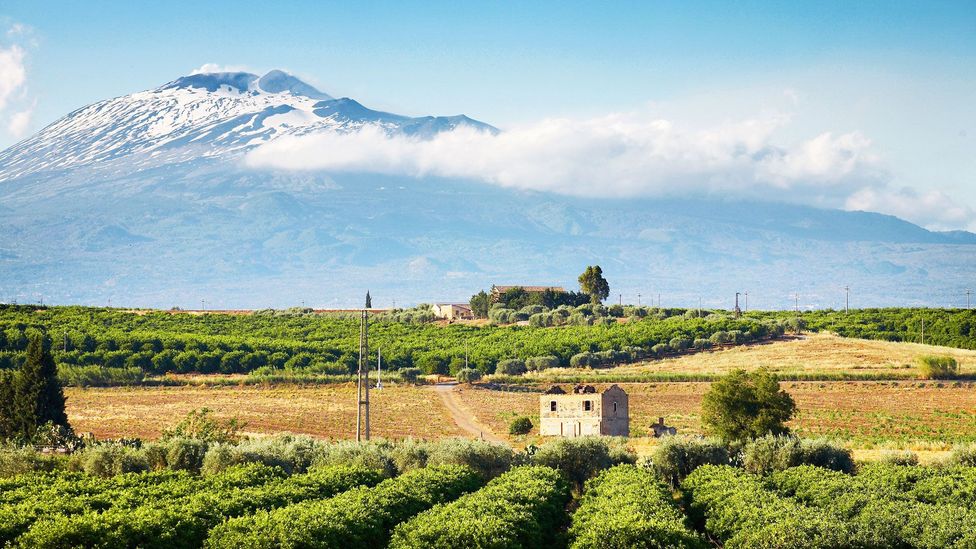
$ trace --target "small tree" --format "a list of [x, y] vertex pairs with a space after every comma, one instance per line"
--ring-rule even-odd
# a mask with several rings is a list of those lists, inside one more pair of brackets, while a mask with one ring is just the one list
[[512, 435], [524, 435], [530, 433], [533, 427], [533, 424], [529, 418], [524, 416], [521, 416], [514, 419], [511, 423], [509, 429], [509, 433]]
[[235, 418], [222, 421], [213, 418], [211, 409], [203, 408], [199, 410], [192, 410], [177, 424], [173, 428], [163, 430], [161, 440], [180, 439], [192, 439], [206, 442], [227, 443], [235, 443], [240, 441], [241, 437], [240, 432], [245, 425]]
[[50, 349], [50, 342], [45, 336], [37, 335], [31, 337], [28, 344], [26, 360], [15, 378], [14, 387], [13, 424], [16, 438], [26, 441], [31, 441], [39, 426], [49, 423], [71, 430], [65, 410], [65, 399], [62, 388], [57, 376], [57, 370]]
[[472, 296], [469, 303], [473, 314], [476, 318], [487, 318], [491, 303], [490, 301], [490, 297], [483, 289], [476, 294]]
[[598, 304], [608, 297], [610, 292], [609, 284], [603, 276], [601, 266], [588, 266], [578, 279], [580, 286], [582, 292], [590, 296], [592, 304]]
[[456, 378], [458, 382], [463, 383], [472, 383], [477, 381], [481, 379], [482, 375], [480, 371], [476, 369], [472, 368], [462, 368], [457, 371]]
[[792, 418], [796, 410], [795, 402], [789, 394], [781, 389], [777, 377], [763, 368], [751, 373], [741, 370], [735, 370], [720, 380], [712, 384], [702, 401], [702, 422], [709, 431], [727, 441], [739, 441], [757, 438], [769, 434], [779, 435], [789, 433], [785, 423]]

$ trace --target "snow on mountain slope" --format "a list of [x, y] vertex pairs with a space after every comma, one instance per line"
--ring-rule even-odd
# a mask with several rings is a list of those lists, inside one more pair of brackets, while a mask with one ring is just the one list
[[77, 110], [48, 126], [32, 137], [0, 153], [0, 182], [42, 172], [58, 172], [87, 165], [111, 171], [116, 160], [124, 158], [124, 170], [133, 171], [180, 161], [233, 155], [283, 135], [335, 131], [351, 131], [368, 124], [376, 125], [391, 133], [399, 132], [423, 137], [464, 125], [494, 132], [495, 128], [463, 116], [414, 118], [371, 110], [348, 98], [335, 99], [283, 71], [273, 70], [262, 76], [243, 72], [197, 74], [183, 77], [157, 88], [95, 103]]

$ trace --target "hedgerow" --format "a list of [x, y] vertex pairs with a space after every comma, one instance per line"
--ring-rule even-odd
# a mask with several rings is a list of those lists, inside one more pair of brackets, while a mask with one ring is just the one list
[[707, 544], [702, 536], [688, 527], [685, 517], [675, 504], [669, 488], [661, 482], [649, 471], [630, 465], [621, 465], [605, 471], [588, 482], [569, 529], [570, 547], [574, 549], [593, 548], [704, 548]]
[[551, 546], [556, 543], [558, 533], [565, 521], [565, 507], [569, 500], [569, 487], [561, 475], [550, 467], [517, 467], [492, 481], [482, 489], [450, 503], [440, 505], [397, 527], [390, 543], [390, 548], [490, 548], [495, 549]]

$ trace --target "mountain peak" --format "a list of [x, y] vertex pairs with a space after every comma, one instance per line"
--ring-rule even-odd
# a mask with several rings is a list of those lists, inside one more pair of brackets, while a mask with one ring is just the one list
[[329, 100], [333, 98], [292, 75], [277, 69], [270, 71], [260, 78], [257, 83], [258, 87], [263, 91], [269, 93], [275, 93], [290, 92], [296, 95], [304, 96], [312, 99], [323, 100]]
[[181, 77], [165, 85], [160, 89], [195, 88], [213, 92], [223, 89], [244, 93], [246, 92], [275, 94], [288, 92], [294, 95], [317, 100], [329, 100], [333, 98], [296, 77], [282, 70], [274, 69], [261, 76], [246, 72], [225, 72], [199, 73]]

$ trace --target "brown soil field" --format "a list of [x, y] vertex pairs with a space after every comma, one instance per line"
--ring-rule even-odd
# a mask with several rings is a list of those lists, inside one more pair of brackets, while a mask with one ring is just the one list
[[549, 375], [584, 375], [588, 372], [615, 375], [637, 374], [652, 372], [698, 374], [722, 374], [737, 368], [750, 370], [765, 366], [776, 373], [839, 373], [843, 372], [908, 375], [914, 374], [914, 361], [920, 355], [951, 355], [958, 361], [961, 375], [976, 375], [976, 351], [911, 343], [877, 341], [847, 338], [825, 333], [814, 333], [784, 340], [692, 353], [678, 357], [641, 362], [608, 369], [594, 370], [559, 368], [531, 375], [543, 380]]
[[[157, 438], [164, 429], [173, 425], [193, 409], [210, 408], [218, 418], [236, 417], [246, 424], [244, 431], [257, 434], [292, 433], [327, 438], [352, 438], [355, 432], [356, 410], [356, 388], [354, 384], [332, 385], [223, 386], [217, 387], [184, 386], [170, 387], [65, 388], [69, 421], [78, 433], [90, 432], [99, 438], [138, 437], [148, 439]], [[372, 436], [396, 439], [410, 437], [434, 439], [465, 434], [454, 423], [437, 394], [423, 387], [392, 387], [370, 391], [371, 411], [371, 432]]]
[[[976, 383], [970, 382], [786, 382], [781, 385], [795, 398], [799, 411], [790, 426], [799, 435], [811, 437], [827, 437], [844, 441], [855, 447], [871, 447], [889, 442], [898, 447], [947, 447], [956, 441], [976, 439]], [[699, 412], [701, 399], [709, 383], [619, 383], [630, 394], [631, 436], [646, 436], [650, 425], [661, 416], [681, 433], [702, 434]], [[517, 414], [537, 418], [541, 387], [514, 387], [512, 391], [469, 388], [459, 393], [458, 398], [473, 410], [480, 410], [479, 419], [495, 432], [507, 432], [507, 426]]]

